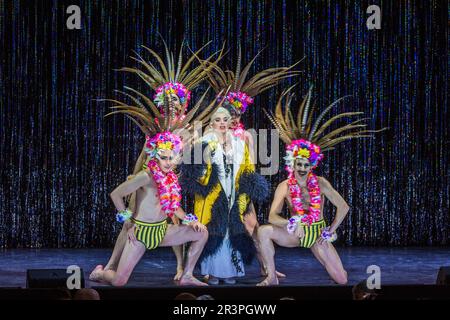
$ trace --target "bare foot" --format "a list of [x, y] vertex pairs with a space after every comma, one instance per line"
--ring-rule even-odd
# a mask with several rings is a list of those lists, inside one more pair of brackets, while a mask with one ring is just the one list
[[112, 265], [107, 264], [104, 268], [103, 271], [114, 270], [112, 271], [117, 271], [117, 265], [111, 264]]
[[[285, 274], [278, 271], [274, 271], [276, 272], [276, 276], [280, 278], [285, 278], [286, 276]], [[265, 268], [261, 268], [261, 276], [267, 277], [268, 276], [267, 272]]]
[[277, 285], [279, 284], [278, 279], [279, 278], [271, 279], [268, 277], [266, 279], [256, 285], [257, 286], [266, 286]]
[[175, 276], [174, 275], [174, 280], [177, 281], [179, 281], [181, 278], [183, 274], [184, 270], [181, 268], [182, 269], [177, 268], [177, 272]]
[[91, 281], [98, 282], [102, 282], [101, 279], [101, 275], [104, 270], [103, 269], [103, 265], [97, 265], [94, 269], [89, 276], [89, 280]]
[[182, 276], [179, 282], [179, 285], [186, 286], [184, 285], [202, 286], [207, 286], [209, 285], [195, 278], [194, 276], [190, 275], [185, 275], [183, 276]]
[[280, 272], [276, 271], [276, 276], [279, 278], [284, 278], [287, 276], [285, 274]]

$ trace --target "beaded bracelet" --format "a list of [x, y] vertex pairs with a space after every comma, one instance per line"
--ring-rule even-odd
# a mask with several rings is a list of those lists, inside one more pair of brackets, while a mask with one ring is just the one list
[[131, 210], [127, 208], [127, 209], [119, 211], [116, 215], [116, 221], [122, 223], [123, 223], [128, 220], [132, 217], [132, 212]]
[[184, 219], [183, 219], [182, 223], [186, 225], [190, 224], [192, 222], [198, 221], [198, 219], [196, 215], [194, 214], [186, 214]]
[[331, 233], [330, 231], [329, 233], [330, 227], [327, 227], [322, 231], [321, 236], [324, 240], [329, 242], [333, 242], [337, 239], [337, 235], [336, 232]]
[[302, 216], [298, 215], [294, 215], [296, 216], [291, 217], [287, 226], [286, 227], [289, 234], [290, 234], [294, 233], [299, 223], [303, 223], [300, 221], [302, 220]]

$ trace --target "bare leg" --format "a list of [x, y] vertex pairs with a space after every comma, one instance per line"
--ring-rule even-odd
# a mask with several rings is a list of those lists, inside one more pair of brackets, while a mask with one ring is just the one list
[[346, 284], [348, 280], [347, 277], [347, 273], [344, 268], [342, 264], [341, 260], [334, 247], [331, 243], [327, 242], [320, 244], [317, 242], [310, 248], [314, 255], [325, 268], [330, 276], [336, 283], [341, 284]]
[[177, 262], [177, 269], [175, 277], [174, 275], [174, 280], [176, 281], [180, 280], [184, 270], [183, 266], [183, 262], [184, 252], [183, 253], [184, 246], [182, 245], [178, 245], [180, 246], [173, 246], [172, 248], [175, 254]]
[[180, 285], [207, 285], [193, 277], [193, 271], [208, 238], [208, 231], [201, 232], [197, 232], [189, 226], [181, 225], [169, 225], [166, 235], [160, 245], [164, 247], [169, 246], [177, 246], [188, 242], [192, 242], [189, 249], [183, 274], [180, 280]]
[[[178, 246], [173, 246], [172, 248], [176, 257], [177, 263], [177, 267], [176, 274], [174, 277], [175, 282], [180, 280], [183, 273], [184, 267], [183, 265], [184, 261], [184, 245], [180, 245]], [[171, 217], [172, 223], [175, 225], [180, 225], [180, 219], [176, 216], [175, 215]]]
[[278, 284], [278, 280], [275, 269], [275, 264], [274, 260], [275, 250], [273, 243], [274, 242], [281, 246], [286, 247], [297, 247], [299, 243], [299, 239], [293, 235], [291, 235], [283, 228], [271, 225], [265, 225], [258, 228], [258, 239], [260, 244], [261, 250], [262, 255], [267, 269], [267, 278], [258, 284], [258, 286], [276, 285]]
[[96, 268], [93, 272], [94, 281], [106, 282], [114, 286], [123, 286], [127, 283], [130, 276], [136, 265], [142, 257], [145, 252], [146, 248], [141, 242], [137, 241], [133, 242], [127, 240], [116, 271], [112, 270], [101, 270], [100, 268]]
[[112, 254], [107, 264], [104, 269], [105, 270], [117, 270], [118, 265], [123, 251], [128, 238], [127, 235], [127, 230], [124, 225], [120, 232], [116, 241], [115, 244]]
[[[262, 255], [257, 233], [258, 233], [259, 224], [254, 209], [244, 216], [244, 225], [247, 231], [251, 237], [254, 243], [256, 250], [256, 254], [260, 267], [260, 271], [262, 276], [267, 276], [267, 272]], [[286, 277], [286, 275], [280, 272], [276, 271], [277, 277]]]

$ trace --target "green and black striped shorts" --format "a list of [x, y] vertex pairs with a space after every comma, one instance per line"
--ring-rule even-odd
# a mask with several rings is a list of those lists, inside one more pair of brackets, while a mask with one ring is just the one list
[[136, 227], [134, 232], [137, 240], [143, 243], [147, 249], [151, 250], [157, 248], [163, 240], [167, 230], [167, 219], [159, 222], [151, 223], [145, 222], [131, 218], [131, 221], [135, 223]]
[[305, 236], [300, 240], [299, 245], [301, 247], [307, 248], [311, 248], [314, 244], [316, 241], [318, 237], [320, 237], [322, 229], [326, 227], [326, 224], [324, 219], [323, 219], [311, 224], [311, 226], [304, 225], [303, 227], [305, 232]]

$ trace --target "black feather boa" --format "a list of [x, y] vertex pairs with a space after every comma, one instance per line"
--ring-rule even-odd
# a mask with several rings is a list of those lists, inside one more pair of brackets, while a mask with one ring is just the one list
[[225, 192], [221, 190], [217, 199], [212, 208], [212, 214], [211, 219], [207, 226], [209, 233], [209, 237], [201, 256], [200, 261], [207, 257], [215, 254], [221, 245], [226, 233], [228, 226], [231, 245], [232, 249], [239, 251], [245, 264], [250, 264], [255, 257], [256, 249], [252, 240], [240, 218], [238, 202], [239, 195], [245, 193], [249, 196], [251, 201], [260, 203], [268, 198], [270, 188], [267, 180], [257, 173], [251, 172], [241, 174], [239, 181], [239, 189], [235, 196], [235, 200], [228, 216], [227, 214], [228, 210], [227, 198]]
[[[252, 202], [259, 203], [263, 202], [269, 197], [270, 187], [268, 181], [260, 175], [254, 172], [243, 172], [239, 179], [239, 189], [236, 193], [235, 197], [235, 201], [229, 212], [227, 197], [222, 188], [217, 199], [213, 205], [211, 211], [211, 219], [207, 226], [208, 227], [209, 237], [198, 262], [200, 262], [207, 257], [215, 255], [222, 244], [228, 228], [229, 232], [229, 237], [232, 249], [240, 252], [242, 259], [245, 264], [250, 264], [255, 257], [256, 249], [254, 245], [253, 240], [247, 232], [240, 218], [238, 200], [240, 194], [247, 194]], [[207, 166], [206, 164], [193, 164], [193, 152], [190, 153], [191, 164], [183, 164], [179, 165], [180, 174], [179, 181], [184, 194], [192, 196], [196, 194], [205, 197], [210, 194], [213, 188], [219, 183], [220, 167], [216, 164], [212, 164], [212, 171], [207, 185], [203, 186], [198, 181], [205, 173]], [[207, 143], [202, 143], [202, 151], [206, 147]]]
[[263, 177], [261, 175], [254, 172], [243, 172], [239, 180], [239, 194], [247, 194], [253, 202], [257, 203], [261, 203], [265, 202], [268, 198], [270, 193], [270, 186], [268, 181]]
[[[194, 148], [192, 148], [188, 156], [190, 157], [190, 163], [188, 164], [183, 163], [178, 165], [179, 175], [179, 181], [182, 191], [185, 196], [192, 196], [196, 194], [206, 197], [212, 190], [215, 185], [219, 182], [219, 178], [220, 168], [217, 164], [212, 164], [212, 171], [207, 185], [203, 185], [197, 182], [205, 173], [207, 169], [207, 164], [203, 163], [199, 164], [194, 164]], [[203, 142], [201, 148], [203, 153], [208, 144], [205, 142]]]

